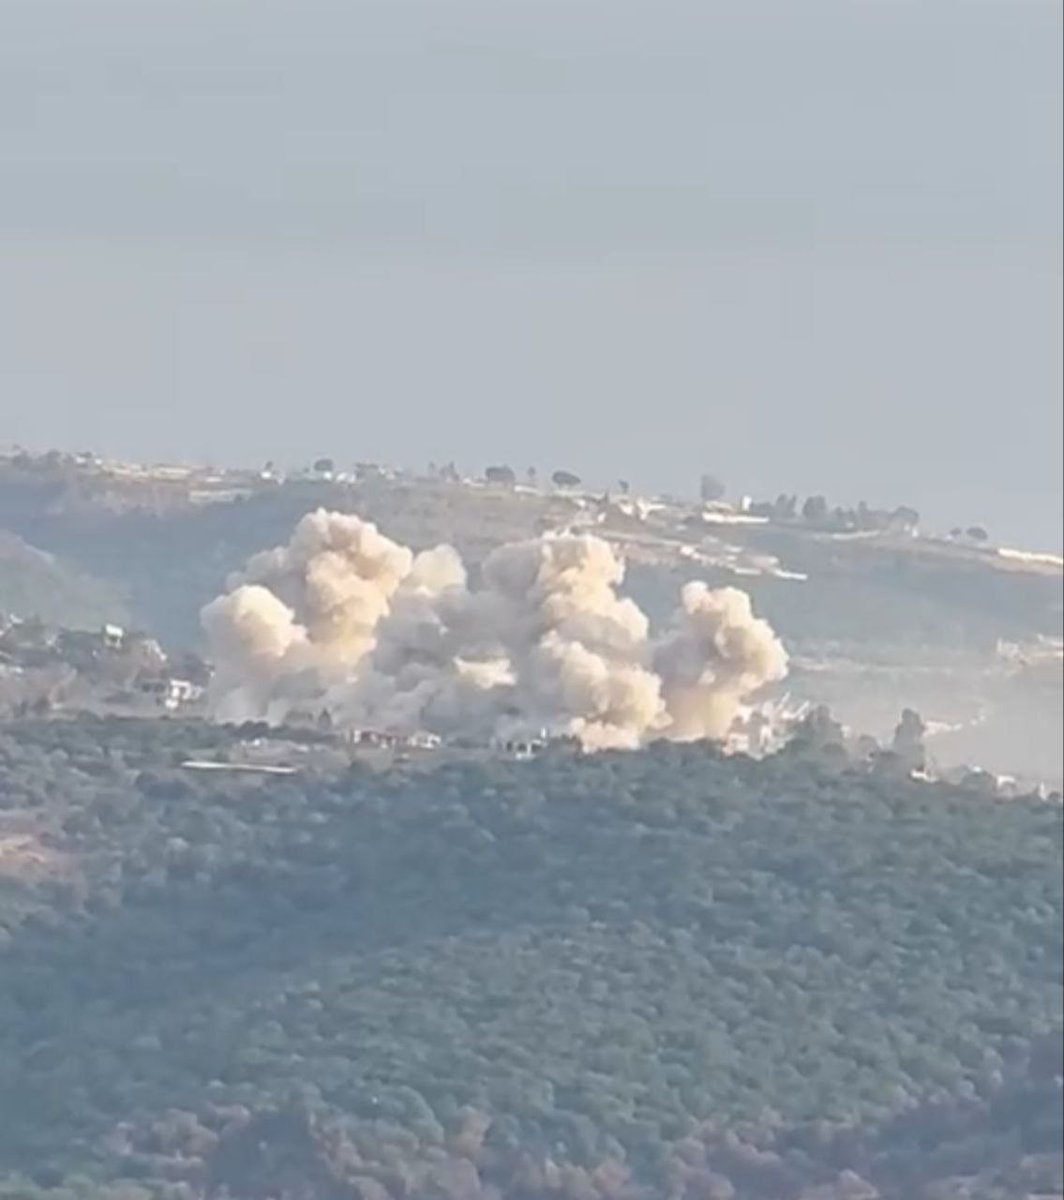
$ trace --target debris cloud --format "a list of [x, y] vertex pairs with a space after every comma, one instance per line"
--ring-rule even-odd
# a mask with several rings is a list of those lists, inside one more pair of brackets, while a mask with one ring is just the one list
[[659, 637], [634, 601], [620, 594], [625, 565], [607, 541], [588, 535], [549, 535], [496, 547], [483, 561], [474, 587], [457, 552], [445, 544], [416, 555], [356, 516], [319, 511], [302, 518], [288, 544], [256, 555], [228, 583], [228, 591], [203, 609], [203, 624], [216, 671], [211, 703], [217, 719], [282, 721], [297, 708], [322, 707], [338, 724], [402, 734], [424, 731], [479, 740], [526, 736], [539, 731], [577, 738], [586, 749], [634, 748], [656, 739], [724, 738], [748, 696], [786, 675], [787, 653], [767, 622], [754, 616], [746, 592], [688, 583], [673, 621]]

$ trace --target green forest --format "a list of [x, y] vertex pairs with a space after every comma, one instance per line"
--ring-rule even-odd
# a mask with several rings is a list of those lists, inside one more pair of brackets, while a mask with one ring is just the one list
[[557, 752], [523, 763], [485, 757], [378, 773], [363, 765], [270, 778], [194, 772], [180, 766], [188, 758], [224, 758], [248, 732], [188, 722], [79, 719], [0, 725], [0, 1196], [5, 1200], [491, 1200], [1008, 1200], [1061, 1193], [1062, 822], [1060, 804], [823, 765], [791, 751], [757, 762], [695, 743], [577, 757]]

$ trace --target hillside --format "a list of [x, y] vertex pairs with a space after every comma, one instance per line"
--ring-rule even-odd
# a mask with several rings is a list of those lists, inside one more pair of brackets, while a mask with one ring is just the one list
[[373, 519], [384, 533], [417, 550], [444, 541], [454, 544], [474, 572], [492, 547], [554, 529], [592, 530], [616, 548], [628, 562], [625, 589], [658, 622], [670, 611], [681, 583], [693, 578], [742, 587], [779, 634], [793, 657], [789, 687], [797, 700], [830, 703], [840, 718], [859, 730], [887, 737], [902, 706], [916, 707], [942, 736], [929, 747], [942, 766], [974, 761], [990, 770], [1060, 783], [1059, 723], [1064, 697], [1060, 656], [1047, 663], [1038, 683], [998, 653], [1002, 642], [1024, 647], [1062, 636], [1062, 579], [1059, 561], [1000, 552], [991, 543], [915, 536], [889, 527], [869, 535], [833, 532], [799, 518], [707, 521], [697, 505], [592, 495], [570, 489], [495, 486], [454, 478], [418, 478], [376, 469], [341, 477], [276, 477], [258, 472], [175, 468], [128, 468], [47, 456], [39, 460], [0, 459], [0, 526], [49, 554], [69, 573], [60, 587], [35, 567], [23, 566], [6, 593], [22, 607], [52, 608], [65, 595], [81, 600], [77, 624], [109, 607], [171, 648], [201, 647], [200, 608], [223, 590], [227, 576], [256, 552], [285, 542], [301, 516], [319, 507]]
[[1061, 809], [1024, 798], [1006, 803], [955, 787], [819, 769], [787, 753], [761, 762], [721, 757], [703, 745], [659, 745], [641, 753], [449, 763], [430, 773], [315, 770], [268, 780], [182, 771], [184, 757], [226, 757], [234, 735], [223, 728], [176, 722], [22, 722], [0, 731], [0, 1173], [12, 1198], [365, 1200], [491, 1197], [652, 1200], [1015, 1197], [1060, 1192]]
[[196, 473], [190, 468], [122, 469], [0, 459], [0, 525], [130, 592], [136, 621], [169, 642], [186, 644], [199, 638], [198, 609], [222, 589], [226, 575], [253, 553], [284, 541], [300, 517], [317, 507], [360, 514], [397, 541], [419, 548], [450, 541], [473, 564], [493, 546], [554, 528], [592, 528], [624, 552], [636, 588], [651, 606], [661, 572], [741, 583], [791, 641], [909, 647], [930, 645], [968, 651], [992, 649], [996, 639], [1059, 635], [1062, 619], [1060, 563], [1000, 555], [993, 547], [901, 535], [888, 528], [873, 537], [826, 533], [800, 521], [705, 524], [695, 504], [602, 498], [567, 489], [487, 486], [476, 481], [369, 472], [365, 477], [266, 479], [253, 472]]
[[106, 583], [74, 568], [0, 528], [0, 614], [10, 613], [39, 618], [44, 622], [77, 629], [97, 628], [105, 622], [125, 619], [127, 610], [120, 586]]

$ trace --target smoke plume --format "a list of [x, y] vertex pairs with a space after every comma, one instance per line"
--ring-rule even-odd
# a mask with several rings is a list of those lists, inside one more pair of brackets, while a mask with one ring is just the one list
[[526, 735], [539, 729], [575, 737], [587, 748], [634, 748], [659, 736], [679, 740], [725, 736], [747, 696], [786, 674], [787, 654], [768, 624], [753, 615], [748, 595], [733, 588], [714, 590], [699, 582], [687, 584], [671, 625], [656, 638], [639, 606], [619, 593], [625, 566], [608, 543], [593, 536], [549, 535], [497, 547], [484, 560], [474, 587], [456, 551], [444, 545], [416, 555], [356, 516], [318, 511], [302, 518], [288, 544], [255, 556], [228, 583], [228, 591], [205, 607], [202, 618], [215, 668], [211, 705], [218, 719], [283, 721], [295, 708], [322, 707], [340, 724], [399, 733], [427, 731], [482, 740]]

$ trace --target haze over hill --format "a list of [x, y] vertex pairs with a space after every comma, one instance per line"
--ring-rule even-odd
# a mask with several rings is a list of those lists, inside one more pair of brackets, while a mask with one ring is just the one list
[[[782, 640], [791, 660], [786, 686], [797, 701], [826, 702], [856, 730], [888, 737], [903, 706], [917, 707], [931, 725], [931, 752], [943, 766], [961, 762], [1055, 782], [1060, 778], [1061, 655], [1061, 564], [1058, 558], [1014, 552], [976, 525], [933, 537], [918, 532], [919, 513], [903, 505], [893, 509], [839, 506], [819, 496], [754, 500], [745, 512], [733, 502], [642, 498], [620, 483], [610, 494], [591, 491], [563, 471], [561, 486], [540, 478], [522, 484], [507, 467], [464, 479], [447, 464], [431, 472], [404, 472], [369, 463], [347, 469], [329, 460], [293, 473], [125, 465], [56, 454], [42, 458], [12, 457], [0, 462], [0, 522], [51, 557], [55, 569], [91, 578], [81, 624], [98, 625], [101, 589], [116, 598], [113, 620], [129, 619], [171, 649], [206, 649], [199, 615], [256, 555], [287, 544], [301, 520], [318, 508], [373, 521], [384, 536], [419, 551], [450, 543], [465, 562], [470, 588], [478, 591], [483, 565], [503, 543], [592, 534], [624, 568], [622, 591], [643, 610], [656, 637], [666, 628], [683, 587], [693, 580], [743, 590]], [[39, 594], [42, 608], [54, 602], [54, 591], [31, 572], [21, 586], [22, 604]], [[295, 599], [284, 583], [285, 604]]]
[[337, 456], [420, 463], [449, 454], [543, 462], [572, 445], [576, 469], [604, 488], [618, 473], [646, 491], [674, 490], [709, 464], [757, 494], [783, 489], [890, 502], [899, 490], [935, 524], [990, 523], [1008, 542], [1061, 551], [1061, 6], [1051, 0], [898, 3], [581, 0], [561, 6], [530, 0], [380, 0], [241, 3], [6, 0], [0, 19], [0, 195], [0, 373], [5, 437], [45, 450], [56, 436], [135, 459], [310, 460], [327, 440]]

